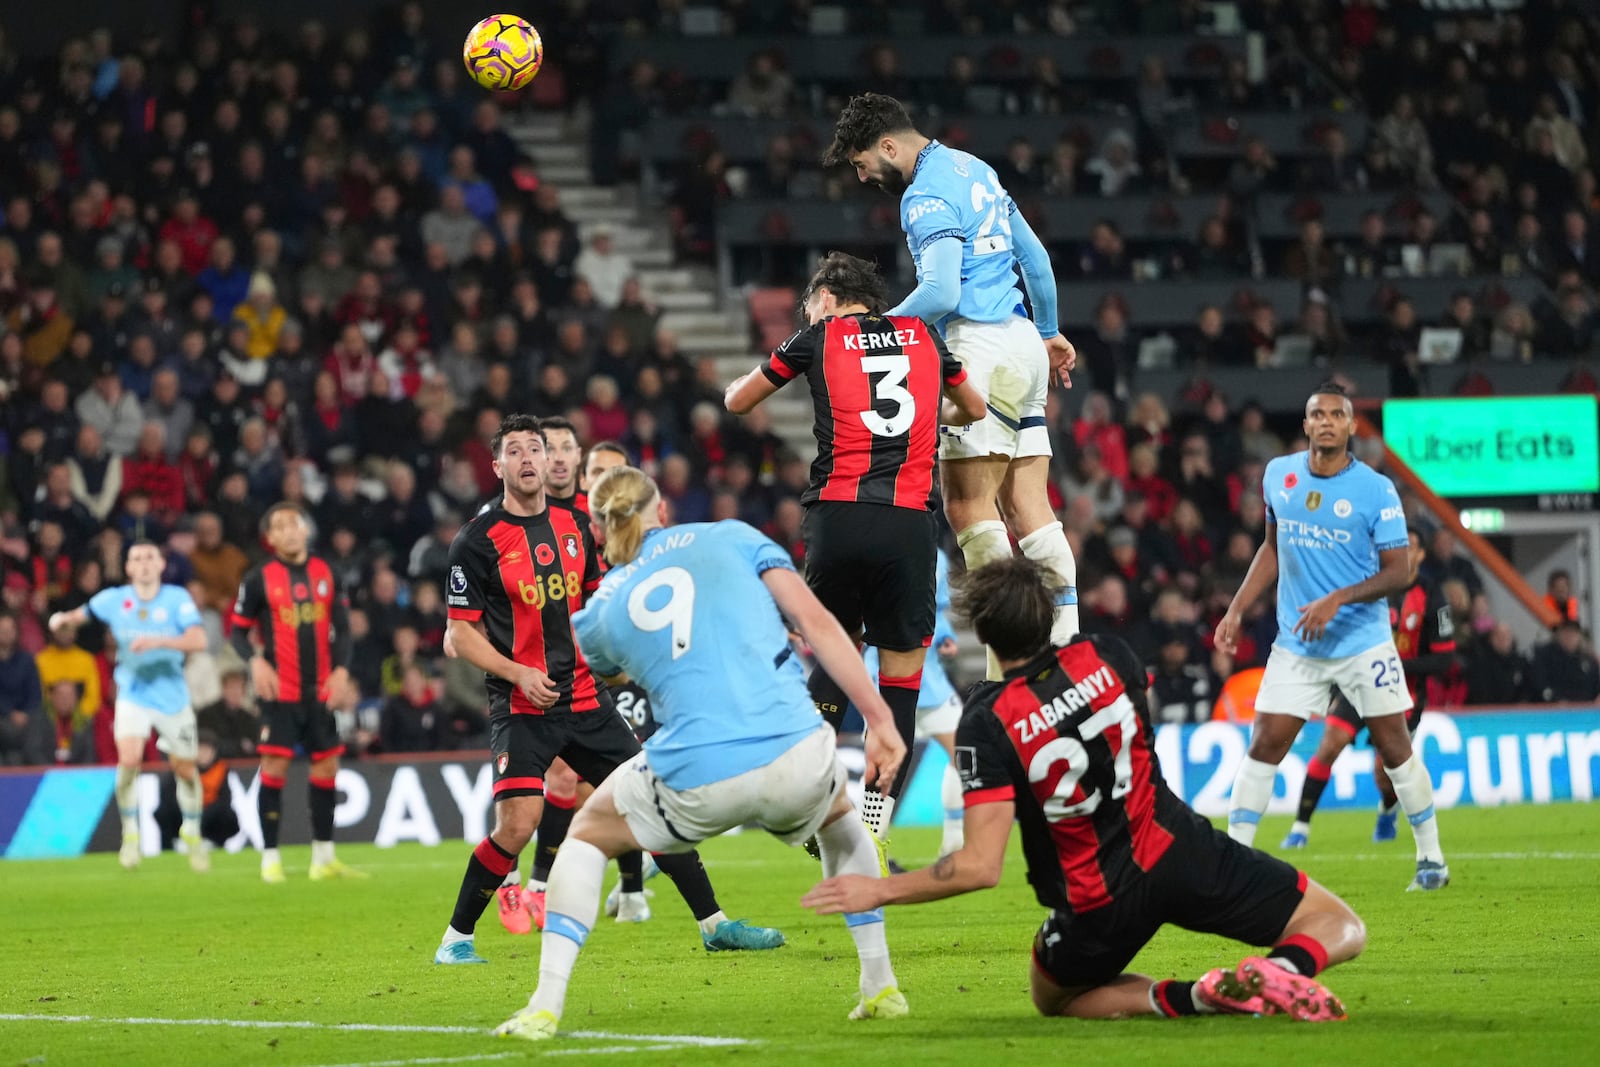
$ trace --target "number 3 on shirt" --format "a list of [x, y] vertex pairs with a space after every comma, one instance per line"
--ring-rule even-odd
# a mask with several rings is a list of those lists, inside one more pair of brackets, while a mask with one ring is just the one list
[[872, 393], [876, 400], [896, 404], [895, 411], [888, 418], [880, 414], [875, 408], [860, 412], [859, 417], [873, 435], [883, 437], [894, 437], [905, 433], [913, 423], [916, 409], [915, 398], [905, 387], [910, 372], [910, 358], [904, 354], [864, 356], [860, 362], [863, 372], [871, 376], [881, 374], [873, 386]]
[[[689, 650], [692, 638], [692, 623], [695, 589], [692, 575], [683, 567], [667, 567], [639, 583], [629, 595], [627, 605], [630, 621], [643, 632], [654, 632], [671, 627], [672, 658], [676, 660]], [[646, 604], [654, 592], [666, 587], [670, 592], [665, 602], [653, 608]]]

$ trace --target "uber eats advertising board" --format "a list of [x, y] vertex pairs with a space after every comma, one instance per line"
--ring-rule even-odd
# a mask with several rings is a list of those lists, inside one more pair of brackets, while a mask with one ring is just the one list
[[1597, 424], [1597, 397], [1573, 395], [1569, 396], [1387, 400], [1383, 406], [1383, 436], [1387, 446], [1436, 492], [1445, 497], [1493, 497], [1600, 492], [1600, 428]]

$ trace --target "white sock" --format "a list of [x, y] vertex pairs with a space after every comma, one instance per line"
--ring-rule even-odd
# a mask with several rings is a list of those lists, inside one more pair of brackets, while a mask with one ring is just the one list
[[461, 933], [452, 926], [448, 926], [442, 938], [442, 946], [449, 946], [460, 942], [472, 943], [475, 936], [471, 933]]
[[723, 922], [728, 921], [724, 911], [719, 910], [704, 919], [698, 921], [698, 928], [703, 935], [709, 936], [714, 934], [718, 926]]
[[947, 764], [943, 773], [941, 785], [941, 800], [944, 814], [940, 856], [947, 855], [961, 849], [964, 843], [964, 819], [963, 792], [958, 772], [952, 764]]
[[262, 850], [262, 866], [265, 867], [274, 864], [280, 864], [281, 860], [278, 848], [267, 848]]
[[[502, 882], [502, 887], [510, 886], [513, 887], [520, 886], [520, 873], [517, 865], [513, 866]], [[540, 888], [543, 888], [542, 883]]]
[[[838, 819], [817, 832], [825, 878], [847, 873], [881, 878], [876, 847], [869, 832], [860, 820], [848, 816]], [[897, 983], [889, 959], [882, 908], [867, 913], [845, 914], [844, 919], [855, 943], [861, 967], [860, 989], [863, 999], [869, 998]]]
[[549, 1011], [559, 1019], [562, 1013], [569, 980], [583, 943], [594, 925], [598, 913], [608, 860], [602, 851], [588, 842], [569, 837], [558, 852], [551, 871], [545, 926], [541, 941], [538, 985], [529, 1002], [532, 1009]]
[[1412, 757], [1399, 767], [1386, 769], [1400, 804], [1411, 824], [1416, 846], [1417, 859], [1443, 863], [1444, 859], [1440, 846], [1431, 779], [1420, 755], [1413, 751]]
[[1291, 829], [1291, 833], [1297, 833], [1309, 838], [1310, 828], [1309, 822], [1296, 820]]
[[311, 847], [311, 863], [315, 866], [325, 865], [334, 861], [335, 855], [333, 841], [319, 841], [313, 840]]
[[1247, 756], [1241, 763], [1233, 785], [1229, 817], [1228, 833], [1232, 839], [1248, 846], [1253, 846], [1260, 819], [1271, 797], [1277, 770], [1276, 765], [1258, 761]]
[[[1191, 1001], [1195, 1007], [1197, 1014], [1207, 1014], [1218, 1013], [1218, 1009], [1207, 1003], [1201, 995], [1199, 989], [1200, 983], [1196, 982], [1191, 988]], [[1154, 1001], [1154, 984], [1152, 990], [1152, 1001]]]
[[137, 765], [131, 766], [118, 764], [116, 769], [115, 796], [121, 818], [124, 838], [137, 837], [138, 831], [139, 808], [137, 796], [137, 779], [141, 769]]
[[[547, 891], [547, 882], [533, 880], [531, 877], [525, 888], [527, 892], [539, 893]], [[518, 873], [514, 870], [511, 875]]]
[[1061, 525], [1058, 520], [1036, 530], [1020, 540], [1019, 544], [1026, 557], [1047, 568], [1056, 575], [1060, 586], [1056, 591], [1051, 634], [1052, 645], [1064, 645], [1080, 631], [1076, 582], [1076, 562]]
[[[1009, 536], [1004, 522], [999, 520], [985, 520], [973, 524], [958, 532], [956, 541], [962, 552], [966, 567], [970, 571], [994, 561], [1010, 558], [1012, 554]], [[999, 681], [1003, 674], [993, 653], [988, 651], [987, 680]]]
[[176, 778], [176, 794], [182, 818], [183, 832], [191, 834], [197, 831], [201, 813], [203, 793], [199, 779], [197, 774], [193, 779], [186, 779], [180, 776]]
[[1399, 803], [1398, 798], [1394, 804], [1385, 804], [1380, 801], [1380, 814], [1386, 816], [1392, 816], [1399, 808]]

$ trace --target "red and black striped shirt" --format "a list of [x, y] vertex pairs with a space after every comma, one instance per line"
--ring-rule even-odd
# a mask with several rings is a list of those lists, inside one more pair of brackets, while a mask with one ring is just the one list
[[547, 507], [540, 514], [527, 517], [512, 515], [496, 500], [460, 529], [450, 549], [446, 597], [449, 618], [483, 623], [489, 641], [502, 656], [544, 672], [561, 694], [552, 709], [538, 709], [511, 683], [495, 675], [486, 675], [491, 715], [590, 711], [599, 707], [599, 686], [579, 648], [570, 621], [599, 583], [601, 572], [587, 514], [568, 507]]
[[772, 353], [762, 373], [779, 387], [801, 374], [807, 375], [815, 410], [814, 433], [819, 451], [802, 502], [839, 501], [882, 504], [927, 511], [934, 507], [934, 471], [938, 442], [940, 401], [945, 387], [959, 385], [967, 374], [941, 338], [919, 318], [860, 314], [828, 318], [793, 335]]
[[1042, 906], [1079, 913], [1102, 907], [1125, 894], [1164, 856], [1176, 835], [1191, 831], [1199, 819], [1165, 786], [1154, 754], [1142, 666], [1130, 648], [1118, 638], [1099, 634], [1044, 653], [973, 694], [957, 732], [956, 755], [967, 805], [1015, 801], [1030, 881]]
[[314, 555], [295, 565], [276, 557], [251, 570], [243, 579], [232, 615], [232, 625], [245, 632], [259, 624], [266, 658], [278, 673], [280, 702], [317, 702], [324, 682], [333, 669], [344, 666], [349, 652], [334, 647], [349, 645], [347, 600], [328, 562]]
[[1426, 696], [1425, 682], [1428, 675], [1441, 672], [1447, 668], [1456, 650], [1453, 615], [1448, 600], [1435, 585], [1419, 580], [1390, 601], [1390, 619], [1400, 660], [1406, 665], [1405, 674], [1409, 692], [1419, 713]]

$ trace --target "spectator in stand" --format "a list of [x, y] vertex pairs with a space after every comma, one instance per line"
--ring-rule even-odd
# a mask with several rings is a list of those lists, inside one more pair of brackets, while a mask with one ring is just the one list
[[58, 684], [66, 684], [72, 688], [77, 701], [71, 735], [88, 724], [100, 710], [102, 702], [99, 667], [94, 657], [77, 643], [75, 631], [67, 626], [50, 632], [50, 643], [35, 655], [35, 662], [42, 691], [48, 693]]
[[427, 675], [419, 665], [412, 664], [405, 667], [398, 691], [385, 700], [381, 714], [380, 740], [381, 750], [389, 754], [434, 751], [445, 747], [447, 716], [433, 691]]
[[195, 516], [193, 522], [195, 545], [188, 555], [189, 561], [203, 590], [203, 596], [196, 599], [199, 607], [223, 613], [229, 610], [243, 577], [249, 566], [249, 558], [238, 546], [225, 540], [222, 522], [217, 513], [206, 511]]
[[124, 389], [117, 364], [107, 362], [101, 366], [92, 390], [79, 396], [74, 406], [77, 418], [100, 433], [106, 448], [118, 456], [128, 456], [136, 449], [145, 419], [138, 399]]
[[615, 231], [610, 225], [601, 223], [595, 226], [590, 233], [589, 244], [577, 257], [573, 265], [574, 274], [587, 280], [592, 288], [597, 304], [609, 313], [618, 307], [622, 300], [624, 287], [635, 271], [630, 257], [615, 248]]
[[[1423, 564], [1425, 574], [1429, 581], [1441, 585], [1452, 578], [1462, 582], [1470, 597], [1483, 590], [1482, 577], [1472, 560], [1459, 552], [1458, 540], [1451, 528], [1440, 526], [1430, 540], [1429, 551]], [[1466, 618], [1468, 613], [1464, 610], [1457, 615], [1461, 618]]]
[[1517, 648], [1513, 632], [1509, 624], [1502, 622], [1495, 625], [1485, 642], [1476, 649], [1474, 655], [1465, 658], [1467, 704], [1480, 706], [1517, 704], [1538, 697], [1529, 690], [1529, 663]]
[[144, 424], [135, 453], [124, 461], [123, 480], [124, 501], [135, 492], [148, 496], [153, 513], [164, 523], [169, 524], [183, 512], [185, 504], [183, 478], [177, 463], [168, 456], [164, 425], [156, 420]]
[[1529, 689], [1534, 698], [1542, 702], [1592, 702], [1600, 697], [1600, 666], [1592, 649], [1588, 645], [1580, 624], [1572, 620], [1564, 620], [1555, 627], [1554, 639], [1534, 649], [1528, 675]]
[[76, 450], [66, 463], [70, 475], [72, 496], [89, 512], [95, 522], [103, 524], [108, 518], [120, 497], [122, 486], [122, 458], [106, 451], [100, 434], [91, 426], [83, 426], [79, 431]]
[[1556, 569], [1551, 571], [1547, 579], [1547, 592], [1543, 599], [1546, 606], [1563, 621], [1579, 622], [1579, 604], [1577, 598], [1572, 594], [1571, 573], [1564, 569]]
[[1088, 444], [1079, 449], [1071, 472], [1062, 482], [1061, 489], [1068, 500], [1085, 499], [1091, 502], [1095, 522], [1102, 526], [1115, 520], [1123, 508], [1124, 494], [1122, 483], [1111, 474], [1104, 463], [1098, 445]]
[[0, 611], [0, 766], [41, 765], [51, 762], [54, 751], [54, 732], [43, 710], [40, 682], [34, 659], [20, 644], [20, 633], [16, 618], [8, 612]]
[[[240, 833], [240, 822], [234, 809], [227, 765], [221, 761], [218, 736], [202, 727], [198, 732], [195, 766], [200, 778], [202, 807], [199, 822], [199, 830], [206, 847], [221, 848], [232, 838]], [[169, 850], [178, 836], [183, 817], [178, 804], [175, 775], [169, 771], [161, 777], [158, 803], [154, 816], [161, 835], [161, 847]]]
[[111, 760], [102, 759], [97, 744], [97, 714], [84, 719], [80, 714], [78, 687], [72, 681], [62, 680], [45, 687], [45, 717], [52, 730], [54, 741], [53, 755], [55, 764], [84, 765], [114, 761], [114, 751]]

